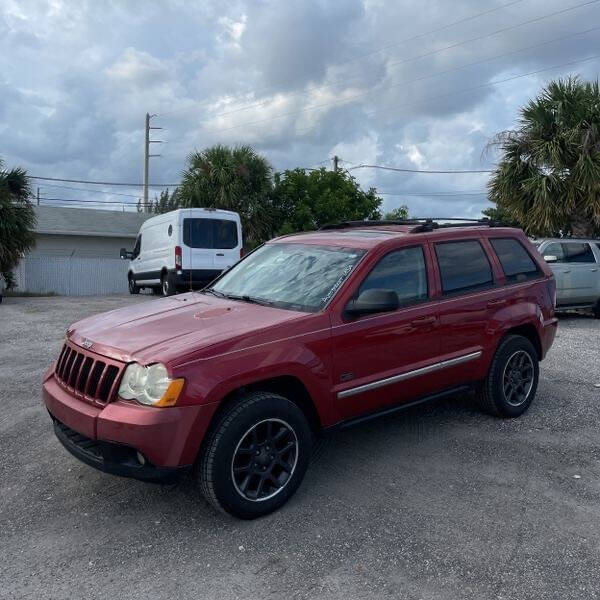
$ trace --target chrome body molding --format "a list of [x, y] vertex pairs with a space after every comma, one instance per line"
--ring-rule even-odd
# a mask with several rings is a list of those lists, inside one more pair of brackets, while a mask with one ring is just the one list
[[458, 357], [442, 361], [417, 369], [375, 381], [342, 391], [337, 393], [337, 398], [340, 399], [346, 398], [368, 391], [433, 372], [437, 371], [480, 358], [483, 351], [477, 351]]

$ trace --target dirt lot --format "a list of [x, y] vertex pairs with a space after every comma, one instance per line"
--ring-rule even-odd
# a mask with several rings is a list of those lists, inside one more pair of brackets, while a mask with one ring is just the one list
[[54, 437], [49, 419], [40, 401], [40, 377], [57, 355], [67, 325], [83, 316], [137, 302], [157, 301], [148, 296], [101, 298], [6, 298], [0, 309], [0, 544], [0, 598], [108, 598], [297, 599], [306, 598], [507, 599], [600, 598], [600, 443], [599, 428], [600, 384], [600, 321], [575, 315], [561, 317], [559, 334], [551, 354], [542, 365], [538, 398], [528, 413], [519, 420], [501, 420], [478, 414], [466, 397], [438, 403], [337, 433], [320, 441], [306, 479], [295, 497], [280, 512], [253, 522], [241, 522], [213, 512], [187, 484], [161, 487], [99, 473], [72, 458]]

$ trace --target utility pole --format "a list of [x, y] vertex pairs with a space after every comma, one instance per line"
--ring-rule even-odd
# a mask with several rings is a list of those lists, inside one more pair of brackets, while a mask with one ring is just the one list
[[149, 212], [148, 192], [149, 174], [149, 158], [162, 156], [159, 154], [150, 154], [150, 143], [163, 143], [159, 140], [150, 140], [150, 130], [155, 130], [162, 129], [162, 127], [150, 127], [150, 119], [158, 115], [146, 113], [145, 118], [145, 142], [144, 165], [143, 194], [143, 204], [145, 212]]
[[334, 172], [338, 172], [338, 163], [339, 159], [337, 155], [334, 155], [333, 159], [334, 171]]
[[37, 206], [41, 205], [40, 204], [40, 189], [41, 188], [37, 187]]

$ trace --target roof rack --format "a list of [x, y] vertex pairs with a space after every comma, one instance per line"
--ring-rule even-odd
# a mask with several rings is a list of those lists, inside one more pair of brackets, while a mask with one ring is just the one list
[[461, 227], [480, 226], [494, 227], [509, 226], [501, 222], [492, 220], [487, 218], [478, 219], [437, 217], [428, 217], [424, 218], [414, 218], [403, 220], [379, 220], [357, 221], [346, 221], [338, 223], [327, 224], [321, 227], [320, 230], [328, 230], [393, 225], [415, 225], [409, 233], [417, 233], [431, 231], [442, 228]]

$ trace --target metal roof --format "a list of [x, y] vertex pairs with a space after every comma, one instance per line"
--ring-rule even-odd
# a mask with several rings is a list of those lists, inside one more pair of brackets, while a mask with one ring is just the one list
[[122, 237], [135, 238], [142, 223], [153, 215], [148, 213], [129, 212], [72, 208], [41, 206], [34, 206], [37, 220], [34, 232], [41, 234], [72, 235], [106, 237]]

